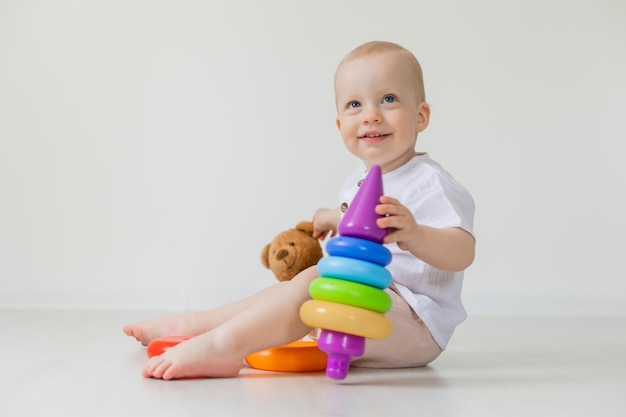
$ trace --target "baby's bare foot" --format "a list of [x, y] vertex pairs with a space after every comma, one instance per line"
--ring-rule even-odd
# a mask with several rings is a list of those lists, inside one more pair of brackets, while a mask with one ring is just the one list
[[244, 357], [237, 354], [215, 343], [213, 335], [209, 333], [205, 333], [185, 341], [171, 348], [161, 355], [151, 358], [143, 370], [143, 377], [169, 380], [173, 379], [202, 377], [233, 377], [237, 376], [244, 363]]
[[126, 335], [133, 337], [143, 345], [146, 346], [153, 340], [157, 338], [172, 336], [195, 336], [197, 333], [196, 321], [193, 313], [189, 314], [184, 314], [153, 319], [135, 323], [126, 326], [122, 329]]

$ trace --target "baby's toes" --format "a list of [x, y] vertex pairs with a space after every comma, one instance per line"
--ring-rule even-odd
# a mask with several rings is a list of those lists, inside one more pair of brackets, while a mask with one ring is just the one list
[[159, 371], [160, 366], [164, 363], [163, 359], [159, 355], [150, 359], [144, 368], [142, 373], [143, 377], [150, 378], [161, 378], [162, 372], [164, 371]]

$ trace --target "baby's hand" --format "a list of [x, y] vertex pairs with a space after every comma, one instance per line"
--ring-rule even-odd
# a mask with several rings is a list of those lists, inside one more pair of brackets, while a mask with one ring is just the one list
[[380, 204], [376, 206], [376, 213], [385, 217], [377, 219], [377, 223], [378, 227], [388, 229], [388, 233], [383, 240], [384, 243], [397, 243], [398, 247], [403, 250], [410, 251], [417, 245], [419, 238], [418, 226], [410, 210], [400, 203], [397, 199], [383, 195], [380, 199]]
[[340, 215], [338, 210], [333, 210], [325, 208], [320, 208], [315, 213], [313, 217], [313, 237], [323, 240], [327, 237], [333, 237], [338, 232], [336, 231]]

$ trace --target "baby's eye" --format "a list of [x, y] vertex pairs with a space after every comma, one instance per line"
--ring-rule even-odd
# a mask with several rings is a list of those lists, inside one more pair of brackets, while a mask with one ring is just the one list
[[351, 109], [362, 107], [361, 106], [360, 102], [356, 101], [352, 101], [348, 103], [348, 108], [352, 108]]
[[391, 95], [387, 95], [383, 97], [383, 102], [388, 103], [392, 103], [396, 101], [396, 97]]

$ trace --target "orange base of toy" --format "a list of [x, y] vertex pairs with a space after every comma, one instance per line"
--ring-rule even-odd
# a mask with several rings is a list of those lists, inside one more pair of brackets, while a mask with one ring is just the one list
[[246, 360], [250, 367], [261, 370], [284, 372], [304, 372], [325, 371], [327, 362], [327, 355], [318, 349], [317, 342], [299, 340], [282, 346], [268, 349], [248, 355]]

